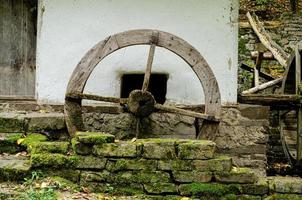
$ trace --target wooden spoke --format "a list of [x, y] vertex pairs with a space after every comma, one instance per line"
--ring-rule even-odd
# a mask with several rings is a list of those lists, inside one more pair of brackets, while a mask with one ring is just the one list
[[109, 97], [105, 97], [97, 95], [89, 94], [75, 93], [71, 93], [73, 94], [67, 94], [66, 97], [68, 98], [79, 99], [83, 99], [99, 101], [110, 102], [115, 103], [126, 104], [128, 99], [126, 98]]
[[156, 46], [157, 45], [153, 44], [150, 46], [148, 59], [147, 64], [146, 70], [143, 83], [142, 90], [143, 92], [147, 91], [149, 84], [151, 74], [152, 66], [155, 52], [155, 48]]
[[206, 114], [199, 113], [191, 111], [178, 108], [169, 106], [165, 106], [160, 104], [155, 104], [155, 108], [159, 110], [161, 110], [167, 112], [174, 113], [183, 115], [197, 118], [204, 119], [212, 121], [219, 121], [219, 118], [215, 116], [211, 116]]

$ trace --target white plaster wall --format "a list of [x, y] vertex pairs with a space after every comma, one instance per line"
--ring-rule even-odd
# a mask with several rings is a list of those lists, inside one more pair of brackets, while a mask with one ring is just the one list
[[[53, 102], [60, 103], [64, 102], [64, 96], [69, 78], [74, 68], [86, 52], [99, 41], [112, 34], [132, 29], [140, 29], [144, 28], [157, 29], [172, 33], [186, 40], [200, 51], [211, 67], [218, 81], [223, 103], [236, 103], [237, 97], [237, 34], [238, 0], [132, 0], [40, 0], [39, 8], [37, 52], [37, 98], [39, 102]], [[101, 62], [91, 76], [84, 91], [107, 96], [120, 96], [120, 78], [123, 73], [144, 72], [147, 58], [148, 46], [137, 46], [120, 50], [111, 55]], [[195, 104], [203, 103], [203, 94], [201, 85], [194, 73], [180, 58], [164, 49], [157, 48], [153, 68], [153, 72], [169, 73], [167, 100], [178, 103]]]

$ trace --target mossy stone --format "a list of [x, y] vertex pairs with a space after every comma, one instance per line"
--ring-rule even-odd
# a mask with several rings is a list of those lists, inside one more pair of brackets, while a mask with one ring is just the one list
[[176, 150], [175, 148], [176, 144], [174, 140], [168, 139], [148, 139], [146, 140], [140, 140], [137, 142], [141, 142], [143, 145], [143, 157], [149, 159], [174, 159], [177, 157], [176, 154]]
[[192, 161], [193, 169], [197, 171], [202, 171], [223, 172], [227, 172], [231, 171], [232, 167], [232, 160], [230, 157], [224, 156], [220, 156], [218, 157], [213, 159], [205, 160], [196, 160]]
[[192, 183], [190, 184], [181, 184], [179, 187], [179, 191], [181, 195], [187, 196], [202, 197], [200, 196], [213, 197], [219, 197], [223, 196], [227, 194], [240, 194], [241, 192], [241, 188], [239, 185], [229, 184], [228, 185], [213, 183]]
[[105, 157], [133, 157], [131, 158], [137, 157], [141, 155], [141, 150], [140, 145], [130, 142], [119, 142], [115, 143], [107, 143], [96, 145], [93, 148], [93, 154], [98, 156]]
[[69, 147], [69, 143], [67, 142], [37, 142], [33, 144], [31, 150], [31, 154], [48, 153], [56, 153], [67, 154]]
[[173, 176], [175, 180], [176, 181], [182, 183], [190, 183], [194, 182], [199, 183], [206, 183], [210, 182], [213, 176], [211, 172], [207, 172], [191, 171], [173, 171]]
[[189, 171], [193, 170], [193, 161], [191, 160], [184, 160], [177, 159], [173, 160], [159, 160], [158, 163], [158, 169], [161, 170], [168, 170], [185, 171]]
[[26, 177], [30, 175], [30, 165], [28, 160], [17, 158], [13, 156], [2, 156], [1, 160], [0, 161], [0, 180], [3, 181], [17, 181], [22, 180]]
[[109, 164], [107, 169], [111, 171], [131, 170], [141, 170], [150, 171], [154, 171], [157, 169], [158, 161], [156, 160], [150, 160], [144, 159], [140, 158], [142, 159], [118, 159], [110, 164]]
[[43, 174], [47, 176], [45, 177], [51, 177], [58, 176], [66, 179], [71, 181], [75, 183], [79, 181], [80, 179], [80, 170], [71, 169], [63, 168], [59, 169], [47, 168], [39, 168], [39, 171]]
[[274, 194], [272, 195], [271, 195], [262, 199], [266, 200], [300, 200], [302, 199], [302, 195], [294, 194]]
[[215, 172], [215, 178], [218, 182], [227, 183], [255, 183], [257, 179], [256, 175], [254, 173], [251, 169], [247, 168], [241, 168], [233, 167], [233, 169], [229, 172]]
[[20, 133], [1, 133], [0, 136], [0, 153], [9, 153], [11, 154], [16, 153], [24, 149], [22, 148], [20, 148], [22, 147], [17, 145], [18, 138], [19, 140], [22, 136], [22, 134]]
[[245, 195], [241, 195], [229, 194], [227, 195], [226, 195], [220, 198], [222, 200], [261, 200], [262, 198], [261, 196]]
[[30, 162], [32, 167], [50, 167], [54, 168], [69, 167], [75, 167], [77, 164], [78, 160], [76, 156], [65, 156], [67, 155], [57, 154], [53, 153], [53, 154], [48, 153], [45, 153], [41, 154], [35, 154], [31, 155]]
[[111, 181], [121, 183], [153, 183], [168, 182], [170, 181], [170, 177], [169, 173], [161, 171], [126, 171], [124, 172], [120, 172], [116, 173]]
[[178, 144], [178, 156], [180, 159], [189, 160], [200, 160], [211, 159], [215, 156], [214, 155], [216, 145], [215, 143], [211, 141], [201, 140], [189, 140]]
[[89, 144], [98, 144], [109, 143], [113, 143], [115, 139], [115, 136], [110, 134], [99, 132], [76, 132], [75, 136], [76, 140], [80, 142], [80, 143]]
[[252, 184], [244, 184], [242, 185], [242, 189], [244, 194], [257, 195], [264, 195], [269, 193], [269, 189], [268, 182], [266, 179], [267, 178], [260, 178], [256, 183]]
[[144, 188], [148, 194], [173, 194], [177, 193], [177, 188], [175, 184], [171, 183], [147, 183], [149, 184], [144, 184]]
[[21, 132], [25, 132], [25, 122], [24, 117], [20, 116], [19, 114], [13, 113], [0, 113], [0, 132], [5, 133], [12, 133]]
[[92, 153], [92, 146], [90, 145], [86, 145], [88, 144], [81, 143], [74, 138], [71, 140], [71, 144], [73, 151], [80, 155], [88, 155]]
[[32, 149], [33, 145], [34, 145], [39, 142], [44, 142], [48, 140], [46, 136], [45, 135], [33, 133], [28, 135], [24, 138], [22, 138], [22, 140], [20, 144], [21, 146], [26, 148], [30, 151]]
[[104, 182], [108, 181], [106, 180], [110, 177], [111, 173], [105, 170], [100, 172], [88, 171], [82, 171], [82, 172], [80, 176], [80, 181], [81, 183], [90, 182]]
[[50, 178], [51, 181], [55, 183], [59, 186], [59, 189], [64, 190], [75, 191], [79, 191], [80, 188], [78, 184], [75, 184], [75, 183], [71, 181], [66, 179], [59, 176], [54, 176]]
[[107, 159], [106, 158], [102, 158], [91, 156], [77, 156], [77, 161], [76, 168], [79, 169], [99, 169], [97, 170], [103, 169], [105, 168], [107, 161]]
[[302, 179], [297, 177], [280, 177], [276, 176], [269, 179], [269, 185], [270, 191], [276, 192], [279, 193], [289, 193], [302, 194]]

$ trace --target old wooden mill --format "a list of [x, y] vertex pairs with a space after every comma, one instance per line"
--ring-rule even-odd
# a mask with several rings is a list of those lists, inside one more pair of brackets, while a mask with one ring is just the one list
[[[301, 166], [302, 162], [302, 110], [301, 106], [302, 100], [301, 92], [302, 94], [301, 73], [302, 68], [301, 64], [302, 42], [298, 43], [294, 51], [289, 56], [273, 41], [260, 22], [257, 17], [248, 13], [247, 16], [251, 25], [264, 47], [271, 52], [264, 52], [264, 48], [259, 48], [257, 52], [252, 52], [251, 56], [255, 63], [255, 68], [252, 69], [243, 63], [241, 67], [254, 73], [253, 88], [243, 91], [238, 100], [242, 103], [257, 104], [270, 106], [272, 110], [277, 110], [279, 119], [279, 128], [285, 155], [287, 156], [290, 163], [297, 166]], [[275, 79], [270, 76], [270, 75], [260, 72], [261, 64], [263, 60], [273, 60], [275, 59], [286, 69], [283, 77]], [[271, 94], [255, 94], [258, 92], [277, 85], [277, 89]], [[270, 81], [263, 84], [259, 84], [259, 76]]]
[[[82, 99], [101, 101], [124, 104], [128, 111], [134, 115], [139, 119], [148, 116], [155, 111], [161, 111], [170, 112], [193, 117], [201, 119], [202, 124], [200, 132], [197, 137], [211, 139], [219, 124], [219, 119], [221, 107], [221, 99], [217, 81], [210, 67], [200, 53], [191, 45], [182, 39], [172, 34], [156, 30], [132, 30], [113, 35], [98, 43], [84, 56], [75, 69], [69, 81], [65, 101], [65, 113], [68, 130], [72, 137], [76, 131], [84, 131], [82, 115]], [[202, 85], [205, 98], [205, 113], [200, 113], [160, 104], [157, 104], [153, 96], [148, 90], [149, 81], [151, 73], [152, 65], [156, 46], [165, 48], [178, 55], [188, 64], [198, 77]], [[105, 97], [92, 94], [84, 94], [83, 90], [90, 75], [98, 63], [102, 61], [108, 55], [120, 49], [136, 45], [150, 45], [149, 55], [147, 60], [147, 64], [142, 89], [132, 91], [128, 98]], [[136, 137], [139, 137], [138, 132]], [[138, 120], [138, 127], [140, 120]]]

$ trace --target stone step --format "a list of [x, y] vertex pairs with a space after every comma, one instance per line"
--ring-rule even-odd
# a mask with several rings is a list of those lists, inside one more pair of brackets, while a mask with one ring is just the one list
[[14, 155], [2, 155], [4, 154], [0, 155], [0, 181], [19, 181], [24, 180], [24, 178], [30, 175], [30, 163], [28, 157], [19, 155], [18, 154]]
[[19, 152], [23, 150], [23, 148], [17, 144], [18, 139], [21, 138], [22, 134], [18, 133], [0, 133], [0, 154], [2, 153], [6, 153], [13, 154]]
[[42, 113], [34, 112], [30, 113], [14, 112], [2, 112], [4, 113], [0, 113], [0, 132], [8, 133], [25, 132], [33, 132], [46, 131], [65, 130], [66, 128], [64, 117], [64, 113]]

